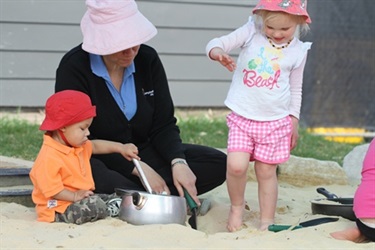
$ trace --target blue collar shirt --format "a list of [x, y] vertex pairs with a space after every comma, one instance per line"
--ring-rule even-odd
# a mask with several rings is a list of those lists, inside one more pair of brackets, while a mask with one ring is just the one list
[[125, 70], [123, 80], [119, 91], [116, 89], [111, 80], [107, 69], [101, 56], [90, 53], [90, 63], [92, 72], [96, 75], [104, 79], [109, 90], [119, 107], [129, 121], [135, 115], [137, 108], [137, 104], [134, 78], [135, 66], [133, 61]]

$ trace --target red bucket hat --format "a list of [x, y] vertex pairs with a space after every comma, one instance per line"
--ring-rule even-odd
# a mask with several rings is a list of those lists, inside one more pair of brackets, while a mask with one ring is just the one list
[[311, 23], [311, 20], [308, 13], [307, 12], [307, 0], [260, 0], [259, 2], [253, 10], [253, 14], [257, 14], [255, 13], [260, 10], [276, 11], [280, 11], [288, 13], [293, 15], [297, 15], [304, 16], [306, 21], [306, 23]]
[[96, 116], [96, 107], [92, 105], [89, 96], [82, 92], [73, 90], [63, 90], [65, 91], [58, 92], [49, 97], [46, 103], [45, 110], [46, 116], [39, 129], [46, 131], [50, 131], [57, 130], [61, 128], [84, 120]]

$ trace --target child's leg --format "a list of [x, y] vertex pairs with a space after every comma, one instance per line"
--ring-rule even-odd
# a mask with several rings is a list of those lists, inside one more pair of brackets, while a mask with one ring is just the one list
[[256, 161], [254, 166], [257, 179], [258, 183], [258, 197], [260, 209], [260, 225], [259, 230], [267, 230], [268, 226], [274, 223], [275, 212], [276, 208], [278, 192], [278, 184], [276, 172], [277, 165], [273, 165], [260, 162], [261, 161]]
[[97, 195], [104, 201], [107, 207], [108, 215], [112, 217], [114, 217], [118, 216], [120, 210], [120, 206], [122, 201], [122, 198], [118, 196], [117, 195], [116, 193], [108, 194], [102, 194], [98, 193], [100, 194], [95, 194]]
[[78, 224], [79, 225], [87, 222], [91, 222], [108, 217], [107, 207], [106, 203], [97, 195], [93, 195], [74, 203], [67, 207], [66, 211], [62, 214], [56, 212], [55, 221], [58, 222], [62, 222]]
[[229, 152], [227, 159], [227, 179], [226, 179], [229, 196], [230, 196], [231, 206], [229, 214], [227, 227], [228, 231], [232, 232], [238, 230], [242, 225], [243, 215], [245, 203], [244, 196], [247, 178], [247, 171], [249, 164], [249, 153], [241, 152]]
[[278, 192], [278, 184], [276, 172], [277, 164], [285, 162], [289, 159], [290, 155], [291, 135], [293, 129], [291, 118], [288, 116], [278, 120], [266, 122], [254, 122], [254, 130], [256, 131], [254, 151], [254, 159], [256, 159], [255, 166], [255, 171], [258, 182], [258, 195], [260, 210], [260, 230], [266, 230], [270, 224], [274, 223], [275, 212], [276, 208]]
[[361, 233], [357, 226], [353, 226], [355, 227], [348, 228], [344, 230], [331, 233], [329, 234], [334, 238], [340, 240], [347, 240], [359, 243], [364, 241], [365, 238]]

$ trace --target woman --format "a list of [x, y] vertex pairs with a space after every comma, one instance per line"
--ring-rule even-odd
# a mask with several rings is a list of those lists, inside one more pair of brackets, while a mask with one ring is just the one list
[[[90, 128], [91, 134], [91, 139], [103, 139], [127, 143], [134, 143], [138, 148], [142, 167], [153, 191], [157, 192], [183, 196], [184, 187], [195, 201], [200, 205], [197, 195], [204, 193], [222, 184], [225, 180], [226, 168], [226, 154], [212, 148], [196, 145], [182, 144], [174, 115], [174, 108], [169, 89], [165, 71], [156, 51], [152, 48], [143, 44], [156, 35], [157, 30], [138, 10], [135, 1], [117, 1], [91, 0], [85, 2], [88, 8], [81, 22], [81, 28], [83, 35], [83, 43], [70, 51], [63, 57], [57, 70], [55, 92], [67, 89], [79, 90], [89, 95], [93, 104], [97, 106], [97, 114]], [[119, 188], [135, 190], [145, 190], [139, 178], [139, 174], [132, 163], [126, 160], [119, 154], [95, 155], [91, 158], [92, 170], [96, 188], [96, 192], [112, 193], [115, 188]]]

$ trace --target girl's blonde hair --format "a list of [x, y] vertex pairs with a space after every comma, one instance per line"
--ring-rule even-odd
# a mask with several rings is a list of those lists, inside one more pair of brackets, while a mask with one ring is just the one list
[[297, 36], [299, 37], [305, 35], [309, 30], [309, 26], [306, 22], [306, 20], [304, 16], [294, 15], [284, 12], [280, 11], [258, 10], [256, 14], [254, 14], [254, 21], [256, 25], [257, 30], [262, 33], [264, 33], [264, 23], [267, 23], [267, 21], [272, 19], [280, 15], [284, 15], [288, 16], [297, 23], [299, 27], [296, 32], [298, 32]]

